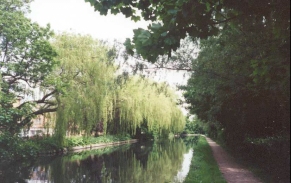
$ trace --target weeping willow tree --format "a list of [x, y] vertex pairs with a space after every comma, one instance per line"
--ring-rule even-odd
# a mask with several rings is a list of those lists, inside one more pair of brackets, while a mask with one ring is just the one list
[[[149, 131], [160, 132], [163, 130], [170, 132], [178, 132], [183, 130], [185, 124], [185, 118], [180, 110], [177, 106], [177, 97], [174, 92], [174, 91], [169, 88], [167, 84], [163, 83], [157, 83], [144, 78], [141, 78], [136, 76], [125, 79], [119, 83], [119, 88], [117, 91], [117, 97], [115, 111], [115, 122], [112, 128], [117, 128], [125, 130], [129, 130], [134, 134], [137, 127], [141, 127], [145, 123]], [[115, 130], [110, 129], [114, 132]]]
[[83, 36], [64, 33], [55, 37], [53, 44], [58, 52], [60, 62], [60, 66], [55, 73], [55, 76], [59, 78], [62, 94], [56, 97], [60, 104], [57, 112], [56, 127], [56, 135], [62, 139], [66, 134], [82, 134], [89, 135], [93, 125], [103, 122], [106, 129], [106, 122], [110, 120], [114, 104], [114, 90], [112, 90], [114, 83], [114, 74], [116, 70], [112, 63], [113, 57], [112, 51], [103, 43], [88, 36]]
[[57, 51], [60, 65], [53, 75], [51, 80], [58, 84], [55, 84], [62, 93], [57, 96], [59, 107], [56, 116], [56, 126], [55, 133], [62, 142], [65, 135], [73, 135], [77, 134], [90, 135], [93, 128], [101, 124], [103, 133], [107, 133], [116, 134], [125, 132], [135, 134], [137, 128], [144, 124], [148, 127], [149, 131], [161, 132], [161, 130], [175, 132], [182, 131], [184, 127], [184, 117], [181, 111], [176, 105], [177, 97], [174, 93], [165, 83], [161, 84], [142, 78], [136, 76], [128, 77], [117, 76], [116, 68], [113, 63], [114, 59], [114, 48], [110, 48], [103, 43], [88, 36], [83, 36], [64, 33], [55, 37], [53, 44]]

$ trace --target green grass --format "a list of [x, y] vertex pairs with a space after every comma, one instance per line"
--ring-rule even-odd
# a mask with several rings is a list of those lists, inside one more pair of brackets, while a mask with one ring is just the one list
[[184, 182], [185, 183], [226, 183], [226, 182], [222, 175], [214, 158], [210, 147], [204, 137], [200, 137], [196, 146], [195, 144], [193, 148], [194, 150], [193, 157], [191, 161], [191, 164], [189, 172]]
[[90, 156], [95, 155], [93, 156], [98, 156], [106, 154], [109, 154], [117, 150], [119, 150], [124, 151], [129, 149], [130, 148], [130, 144], [124, 144], [120, 146], [111, 146], [98, 149], [96, 149], [88, 151], [74, 152], [76, 153], [69, 154], [66, 156], [64, 158], [65, 161], [70, 161], [83, 160], [89, 157]]
[[107, 143], [112, 142], [123, 141], [132, 139], [129, 134], [125, 134], [123, 135], [108, 135], [97, 137], [81, 137], [81, 136], [66, 138], [65, 140], [66, 142], [64, 143], [68, 145], [64, 146], [66, 147], [82, 146], [86, 145], [102, 143]]

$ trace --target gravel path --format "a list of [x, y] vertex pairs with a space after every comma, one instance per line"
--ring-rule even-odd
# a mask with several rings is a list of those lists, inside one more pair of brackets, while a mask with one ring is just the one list
[[214, 158], [215, 158], [218, 164], [219, 168], [225, 179], [228, 183], [263, 183], [259, 179], [254, 176], [252, 172], [249, 171], [237, 163], [235, 161], [225, 150], [216, 143], [209, 138], [205, 137], [210, 146], [212, 150]]

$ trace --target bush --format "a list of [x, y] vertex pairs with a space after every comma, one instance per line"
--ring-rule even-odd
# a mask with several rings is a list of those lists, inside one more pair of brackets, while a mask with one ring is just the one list
[[117, 135], [108, 135], [96, 137], [90, 137], [92, 136], [86, 137], [77, 136], [75, 137], [71, 137], [66, 139], [66, 143], [68, 147], [78, 146], [82, 146], [91, 144], [104, 143], [120, 141], [129, 140], [131, 139], [131, 136], [128, 134], [119, 134]]
[[56, 138], [54, 137], [44, 137], [46, 138], [34, 139], [33, 141], [38, 144], [43, 151], [46, 150], [56, 150], [61, 148], [61, 147], [58, 142]]
[[8, 133], [3, 133], [5, 134], [1, 134], [0, 139], [0, 147], [1, 145], [0, 154], [1, 160], [9, 161], [12, 160], [17, 160], [17, 159], [29, 157], [36, 156], [40, 149], [41, 149], [39, 145], [38, 144], [34, 142], [29, 140], [25, 140], [21, 138], [16, 136], [12, 136]]
[[205, 134], [205, 131], [206, 127], [205, 123], [197, 118], [195, 118], [191, 120], [187, 118], [185, 128], [183, 132], [185, 134]]

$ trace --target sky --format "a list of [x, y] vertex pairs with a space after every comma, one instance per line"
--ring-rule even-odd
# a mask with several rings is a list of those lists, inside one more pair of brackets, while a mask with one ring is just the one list
[[183, 155], [183, 160], [181, 168], [178, 172], [176, 177], [174, 178], [174, 182], [176, 183], [180, 183], [184, 182], [185, 179], [188, 173], [189, 173], [191, 162], [193, 155], [193, 149], [190, 149], [188, 152]]
[[149, 22], [143, 21], [135, 22], [130, 20], [130, 18], [125, 18], [125, 16], [120, 14], [114, 15], [109, 14], [106, 16], [101, 16], [99, 12], [95, 12], [93, 7], [91, 7], [89, 3], [85, 2], [85, 0], [34, 0], [31, 4], [31, 12], [28, 16], [33, 21], [38, 23], [43, 26], [49, 23], [51, 27], [55, 32], [66, 31], [79, 33], [84, 34], [89, 34], [95, 38], [111, 41], [115, 39], [124, 42], [126, 38], [132, 38], [133, 34], [133, 29], [142, 28], [146, 28]]

